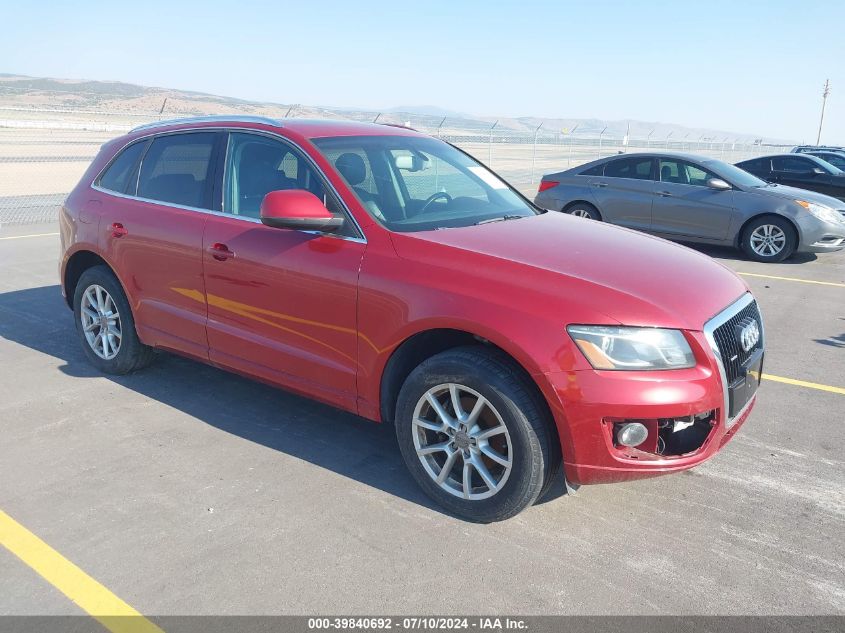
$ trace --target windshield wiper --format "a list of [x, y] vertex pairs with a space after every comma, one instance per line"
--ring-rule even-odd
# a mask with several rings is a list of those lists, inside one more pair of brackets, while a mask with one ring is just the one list
[[517, 215], [504, 215], [504, 216], [482, 220], [474, 224], [474, 226], [491, 223], [510, 220], [519, 219], [527, 216]]

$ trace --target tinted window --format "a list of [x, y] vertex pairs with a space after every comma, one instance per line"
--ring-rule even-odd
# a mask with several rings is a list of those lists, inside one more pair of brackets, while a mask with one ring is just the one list
[[162, 136], [155, 139], [143, 160], [141, 168], [137, 195], [143, 198], [197, 208], [210, 208], [210, 184], [211, 160], [216, 133], [191, 133]]
[[293, 147], [275, 139], [255, 134], [233, 132], [230, 136], [229, 149], [226, 161], [223, 197], [223, 210], [228, 213], [255, 218], [259, 217], [261, 204], [266, 194], [272, 191], [299, 189], [309, 191], [321, 199], [333, 213], [340, 214], [340, 207], [333, 196], [328, 196], [321, 179], [310, 164]]
[[583, 171], [581, 171], [579, 175], [596, 176], [600, 176], [604, 175], [605, 164], [601, 163]]
[[648, 158], [625, 158], [611, 161], [605, 164], [604, 176], [609, 177], [649, 180], [652, 180], [652, 159]]
[[774, 169], [778, 171], [783, 171], [797, 173], [804, 173], [811, 172], [816, 165], [811, 161], [805, 158], [788, 156], [789, 157], [776, 157], [772, 159]]
[[118, 154], [100, 178], [97, 184], [101, 187], [116, 192], [134, 194], [136, 179], [131, 177], [136, 173], [136, 169], [147, 142], [140, 141], [131, 145]]
[[708, 179], [720, 177], [699, 166], [683, 161], [661, 159], [659, 171], [660, 181], [669, 183], [680, 184], [695, 186], [706, 186]]
[[737, 165], [741, 168], [756, 173], [767, 173], [770, 169], [770, 163], [768, 159], [760, 159], [747, 160]]

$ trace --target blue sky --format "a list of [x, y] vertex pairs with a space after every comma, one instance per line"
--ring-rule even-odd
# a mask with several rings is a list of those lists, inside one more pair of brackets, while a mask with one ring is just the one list
[[481, 115], [571, 117], [593, 117], [606, 120], [633, 118], [808, 141], [815, 139], [823, 81], [830, 77], [832, 88], [822, 141], [845, 144], [845, 3], [841, 0], [710, 0], [614, 2], [462, 1], [379, 2], [322, 0], [214, 2], [176, 2], [54, 2], [5, 2], [0, 30], [0, 71], [42, 76], [111, 80], [202, 91], [256, 100], [380, 109], [398, 105], [431, 105]]

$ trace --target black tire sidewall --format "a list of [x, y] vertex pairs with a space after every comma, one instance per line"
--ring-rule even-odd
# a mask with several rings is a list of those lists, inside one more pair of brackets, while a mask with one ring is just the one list
[[[527, 416], [541, 416], [525, 387], [519, 380], [508, 380], [498, 373], [483, 365], [471, 365], [448, 351], [426, 361], [412, 372], [401, 389], [398, 400], [395, 426], [398, 443], [405, 462], [415, 480], [429, 496], [452, 513], [470, 520], [483, 523], [502, 520], [513, 516], [536, 501], [543, 485], [547, 459], [540, 440]], [[457, 383], [473, 389], [484, 396], [498, 411], [508, 429], [511, 443], [513, 467], [507, 481], [501, 491], [487, 499], [472, 501], [459, 498], [441, 489], [423, 468], [414, 448], [412, 421], [417, 402], [429, 388], [446, 383]]]
[[[741, 245], [742, 249], [749, 258], [755, 261], [776, 263], [783, 261], [793, 255], [797, 246], [797, 236], [794, 228], [789, 221], [778, 217], [769, 216], [765, 216], [753, 221], [747, 226], [743, 232], [741, 240]], [[784, 233], [786, 237], [786, 242], [783, 249], [777, 254], [773, 256], [762, 256], [758, 254], [751, 248], [750, 237], [754, 230], [765, 224], [770, 224], [779, 227]]]
[[[147, 351], [136, 335], [134, 320], [128, 300], [118, 280], [110, 270], [103, 266], [96, 266], [85, 271], [81, 276], [76, 286], [73, 299], [74, 317], [77, 332], [84, 352], [88, 360], [102, 372], [112, 374], [125, 374], [134, 370], [139, 363], [139, 359]], [[91, 285], [99, 285], [109, 293], [116, 305], [120, 316], [122, 337], [118, 354], [112, 359], [103, 359], [92, 350], [85, 337], [81, 320], [81, 301], [84, 293]]]

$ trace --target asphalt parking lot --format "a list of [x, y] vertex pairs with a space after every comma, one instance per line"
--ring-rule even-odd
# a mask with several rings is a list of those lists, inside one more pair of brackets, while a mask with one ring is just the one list
[[[577, 494], [547, 501], [500, 525], [475, 525], [445, 515], [420, 492], [406, 471], [389, 429], [218, 370], [166, 354], [144, 372], [120, 378], [101, 376], [85, 360], [57, 282], [58, 239], [55, 225], [3, 227], [0, 244], [0, 510], [13, 520], [16, 531], [35, 535], [141, 614], [845, 614], [845, 479], [842, 414], [845, 397], [845, 254], [802, 256], [780, 265], [755, 264], [724, 248], [705, 251], [741, 274], [759, 299], [766, 325], [768, 352], [758, 405], [739, 435], [714, 460], [683, 474], [632, 483], [581, 488]], [[45, 578], [23, 559], [0, 547], [0, 615], [83, 613], [60, 580]]]

